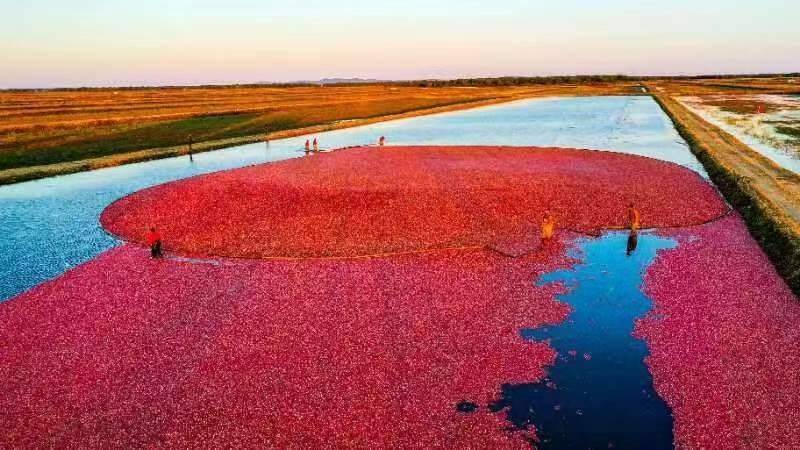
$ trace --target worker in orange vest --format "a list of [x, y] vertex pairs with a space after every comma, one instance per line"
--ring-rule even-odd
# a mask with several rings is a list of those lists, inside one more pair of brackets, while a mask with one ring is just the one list
[[552, 238], [554, 233], [556, 223], [555, 219], [548, 210], [545, 214], [541, 224], [541, 236], [542, 240], [548, 240]]
[[630, 203], [627, 210], [629, 230], [634, 231], [638, 231], [641, 226], [641, 216], [639, 212], [635, 207], [633, 203]]

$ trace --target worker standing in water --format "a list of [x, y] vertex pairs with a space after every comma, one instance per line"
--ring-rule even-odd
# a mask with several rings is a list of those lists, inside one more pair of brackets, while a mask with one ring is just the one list
[[160, 258], [163, 256], [161, 246], [162, 248], [162, 240], [161, 236], [155, 227], [151, 227], [149, 231], [146, 236], [146, 241], [151, 250], [151, 258]]
[[319, 147], [317, 138], [314, 138], [313, 143], [313, 151], [315, 152], [319, 152]]
[[380, 146], [384, 146], [385, 144], [385, 138], [386, 137], [382, 136], [379, 138], [378, 145]]
[[193, 139], [192, 135], [189, 135], [188, 138], [188, 153], [190, 161], [191, 162], [193, 162], [193, 149], [192, 147], [193, 143]]
[[310, 142], [308, 139], [305, 142], [305, 152], [308, 153], [311, 151]]
[[630, 203], [627, 212], [629, 229], [632, 231], [638, 231], [641, 226], [641, 216], [639, 212], [635, 207], [633, 203]]
[[554, 233], [556, 223], [555, 219], [549, 211], [546, 211], [541, 224], [541, 240], [548, 240], [552, 238]]

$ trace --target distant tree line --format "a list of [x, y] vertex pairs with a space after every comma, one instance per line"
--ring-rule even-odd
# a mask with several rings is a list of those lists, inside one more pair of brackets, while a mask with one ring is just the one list
[[463, 78], [447, 80], [434, 79], [428, 80], [401, 81], [392, 83], [396, 85], [424, 87], [453, 87], [506, 86], [545, 85], [578, 84], [609, 83], [631, 81], [638, 81], [640, 78], [623, 75], [578, 75], [574, 76], [539, 76], [533, 77], [513, 76], [478, 78]]
[[687, 80], [753, 78], [787, 78], [800, 77], [800, 72], [772, 74], [727, 74], [679, 76], [632, 76], [619, 74], [609, 75], [533, 76], [535, 77], [517, 76], [489, 77], [481, 78], [437, 79], [390, 81], [378, 81], [370, 80], [363, 82], [351, 81], [341, 83], [331, 82], [316, 82], [258, 83], [218, 85], [170, 86], [90, 87], [31, 89], [0, 89], [7, 92], [54, 91], [90, 91], [107, 90], [122, 91], [152, 89], [195, 89], [199, 88], [218, 89], [268, 87], [284, 88], [324, 86], [347, 86], [362, 85], [377, 86], [440, 87], [520, 86], [539, 85], [582, 84], [628, 82], [636, 82], [658, 80]]
[[759, 78], [783, 78], [800, 77], [800, 73], [786, 73], [782, 74], [757, 74], [735, 75], [722, 74], [718, 75], [674, 76], [631, 76], [618, 74], [614, 75], [585, 75], [563, 76], [546, 76], [528, 77], [514, 76], [483, 78], [463, 78], [447, 80], [438, 79], [392, 82], [396, 85], [426, 87], [441, 87], [460, 86], [464, 87], [475, 86], [515, 86], [538, 85], [586, 84], [601, 83], [636, 82], [658, 80], [689, 80], [712, 79]]

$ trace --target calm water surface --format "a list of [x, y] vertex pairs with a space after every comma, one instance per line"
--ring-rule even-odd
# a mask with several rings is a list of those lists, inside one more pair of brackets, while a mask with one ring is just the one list
[[[146, 187], [195, 175], [300, 156], [304, 137], [247, 145], [195, 155], [192, 163], [185, 156], [63, 176], [0, 187], [0, 301], [7, 299], [90, 259], [119, 243], [103, 232], [98, 223], [99, 214], [111, 201]], [[661, 109], [648, 97], [582, 97], [527, 100], [477, 109], [413, 118], [318, 134], [324, 149], [375, 142], [379, 136], [385, 135], [390, 144], [462, 144], [532, 145], [606, 149], [648, 156], [678, 163], [702, 173], [702, 169]]]
[[522, 336], [528, 340], [547, 341], [559, 353], [556, 362], [543, 382], [502, 386], [501, 398], [489, 407], [496, 411], [504, 410], [515, 427], [524, 429], [534, 424], [541, 442], [539, 448], [590, 449], [671, 449], [673, 441], [672, 418], [669, 408], [654, 390], [651, 376], [643, 360], [648, 354], [646, 343], [632, 336], [635, 320], [645, 315], [651, 308], [651, 302], [641, 291], [643, 275], [659, 250], [673, 248], [678, 244], [673, 240], [646, 233], [639, 234], [637, 248], [628, 255], [628, 233], [610, 232], [597, 239], [582, 239], [577, 244], [578, 250], [572, 254], [582, 262], [568, 270], [561, 270], [542, 276], [538, 284], [561, 282], [572, 290], [559, 298], [573, 308], [566, 321], [557, 325], [522, 330]]

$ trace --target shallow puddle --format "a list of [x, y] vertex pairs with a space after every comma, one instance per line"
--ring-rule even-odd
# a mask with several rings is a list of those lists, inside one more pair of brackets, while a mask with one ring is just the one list
[[628, 255], [629, 235], [624, 232], [613, 232], [596, 239], [582, 239], [574, 256], [583, 261], [572, 268], [543, 275], [537, 284], [562, 283], [571, 290], [558, 298], [570, 305], [573, 310], [567, 320], [558, 325], [522, 330], [523, 337], [530, 340], [547, 341], [558, 353], [558, 359], [543, 382], [503, 386], [501, 398], [489, 407], [495, 411], [504, 410], [515, 428], [527, 428], [534, 424], [542, 448], [672, 448], [672, 417], [669, 408], [654, 390], [650, 373], [643, 362], [649, 351], [644, 342], [632, 336], [635, 321], [650, 310], [651, 302], [641, 291], [644, 271], [653, 261], [658, 250], [672, 248], [678, 244], [673, 240], [642, 232], [638, 237], [638, 247]]

